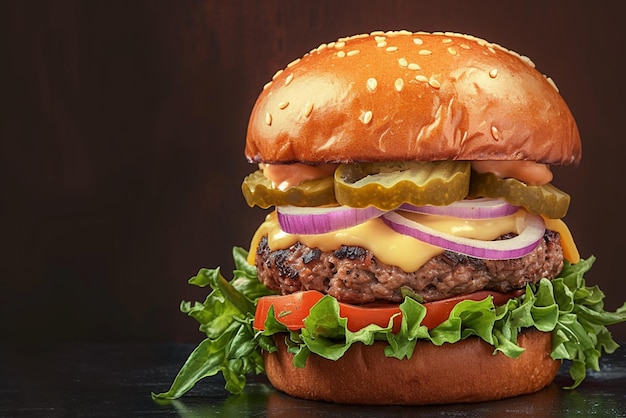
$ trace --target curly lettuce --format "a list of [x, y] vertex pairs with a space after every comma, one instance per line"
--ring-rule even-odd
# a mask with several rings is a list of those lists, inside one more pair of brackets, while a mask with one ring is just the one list
[[232, 280], [226, 280], [218, 269], [201, 269], [188, 283], [202, 287], [210, 286], [212, 290], [204, 302], [181, 302], [180, 310], [197, 320], [206, 337], [193, 351], [181, 369], [167, 392], [151, 395], [156, 399], [175, 399], [181, 397], [202, 379], [221, 372], [225, 380], [225, 389], [234, 394], [242, 392], [246, 382], [246, 375], [264, 373], [262, 351], [276, 351], [272, 336], [279, 333], [284, 333], [296, 367], [305, 367], [308, 355], [317, 355], [332, 360], [338, 360], [355, 342], [370, 345], [375, 341], [387, 341], [385, 355], [400, 359], [412, 357], [416, 342], [423, 339], [439, 346], [446, 343], [454, 343], [472, 336], [478, 337], [494, 347], [494, 354], [499, 351], [512, 358], [519, 357], [524, 349], [516, 344], [518, 336], [524, 329], [531, 328], [552, 333], [553, 346], [551, 356], [554, 360], [571, 360], [569, 373], [574, 383], [568, 388], [575, 388], [585, 379], [587, 370], [599, 370], [599, 359], [603, 352], [612, 354], [618, 347], [606, 326], [626, 321], [626, 303], [614, 312], [604, 311], [604, 294], [597, 286], [588, 287], [583, 276], [589, 271], [596, 258], [592, 257], [573, 265], [567, 262], [558, 278], [527, 285], [525, 293], [501, 306], [495, 307], [490, 297], [480, 301], [465, 300], [455, 306], [447, 320], [431, 330], [420, 324], [427, 313], [423, 304], [407, 296], [400, 306], [402, 315], [400, 331], [392, 334], [393, 317], [386, 327], [370, 325], [355, 332], [346, 329], [347, 320], [340, 317], [337, 299], [326, 295], [311, 310], [300, 331], [290, 331], [276, 319], [272, 308], [268, 314], [263, 331], [253, 330], [256, 300], [273, 293], [258, 281], [256, 269], [247, 263], [247, 251], [236, 246], [233, 250], [235, 266]]

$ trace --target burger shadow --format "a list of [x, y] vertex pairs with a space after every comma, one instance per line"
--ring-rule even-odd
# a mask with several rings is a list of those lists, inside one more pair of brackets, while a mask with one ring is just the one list
[[[158, 402], [164, 407], [174, 409], [178, 415], [185, 418], [206, 417], [277, 417], [293, 416], [301, 418], [314, 417], [411, 417], [415, 416], [424, 417], [503, 417], [553, 417], [588, 416], [592, 414], [598, 416], [617, 416], [618, 408], [599, 391], [589, 390], [582, 391], [563, 389], [572, 382], [561, 371], [552, 384], [539, 392], [496, 401], [439, 405], [409, 406], [391, 405], [387, 406], [338, 404], [321, 401], [314, 401], [295, 398], [275, 390], [264, 376], [255, 376], [250, 378], [242, 394], [230, 395], [222, 387], [218, 389], [214, 384], [208, 391], [200, 386], [179, 400]], [[593, 381], [586, 381], [585, 385], [594, 385]], [[602, 415], [603, 411], [610, 415]]]

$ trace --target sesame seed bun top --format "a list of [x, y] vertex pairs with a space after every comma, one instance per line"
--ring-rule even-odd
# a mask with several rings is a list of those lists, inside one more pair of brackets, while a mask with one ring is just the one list
[[495, 44], [470, 36], [451, 33], [415, 33], [399, 31], [356, 36], [321, 45], [277, 72], [258, 97], [249, 121], [245, 153], [250, 162], [283, 163], [299, 162], [313, 163], [372, 161], [501, 160], [529, 160], [550, 164], [570, 164], [579, 162], [581, 155], [580, 137], [572, 114], [552, 81], [537, 70], [529, 59]]

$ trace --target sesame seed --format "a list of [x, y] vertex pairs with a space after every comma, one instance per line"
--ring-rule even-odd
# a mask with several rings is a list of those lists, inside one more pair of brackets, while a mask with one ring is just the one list
[[385, 41], [381, 41], [377, 43], [377, 47], [382, 48], [386, 47], [387, 46], [387, 42]]
[[464, 35], [461, 35], [464, 39], [472, 41], [476, 41], [477, 38], [473, 36], [466, 34], [462, 34]]
[[286, 86], [290, 84], [292, 81], [294, 77], [294, 75], [293, 74], [289, 74], [286, 78], [285, 80], [285, 84]]
[[371, 111], [365, 111], [361, 116], [361, 120], [363, 124], [369, 124], [371, 121], [373, 116]]
[[495, 54], [495, 52], [496, 52], [492, 46], [489, 46], [488, 49], [490, 52]]
[[422, 45], [423, 44], [423, 40], [419, 38], [415, 38], [414, 37], [413, 42], [418, 45]]
[[294, 66], [300, 62], [301, 58], [298, 58], [288, 64], [287, 67], [290, 68]]
[[535, 64], [534, 63], [529, 57], [525, 56], [520, 56], [520, 59], [533, 68], [535, 68]]
[[348, 56], [350, 57], [356, 55], [360, 53], [360, 50], [352, 50], [348, 52], [347, 55]]
[[555, 82], [550, 77], [546, 77], [547, 80], [554, 89], [558, 92], [559, 92], [559, 90]]
[[496, 43], [492, 43], [492, 47], [495, 49], [505, 52], [508, 52], [507, 49]]
[[489, 71], [489, 76], [492, 78], [496, 78], [497, 74], [498, 74], [498, 70], [495, 68]]
[[268, 82], [263, 86], [263, 90], [264, 90], [270, 87], [273, 83], [274, 82], [270, 81]]
[[518, 53], [515, 51], [507, 49], [505, 49], [508, 54], [509, 52], [509, 54], [514, 56], [520, 59], [522, 59], [522, 56]]
[[346, 56], [346, 53], [343, 51], [339, 51], [338, 53], [337, 51], [337, 56], [340, 58], [342, 58]]
[[386, 51], [389, 52], [394, 52], [398, 50], [398, 47], [394, 46], [390, 46], [386, 48]]
[[304, 109], [304, 115], [305, 117], [309, 117], [312, 112], [313, 108], [313, 103], [311, 102], [307, 102]]
[[419, 70], [422, 68], [416, 63], [409, 63], [408, 65], [408, 69], [413, 70]]
[[432, 51], [426, 49], [422, 49], [419, 51], [419, 55], [431, 55], [432, 53]]
[[319, 45], [317, 49], [318, 52], [320, 52], [325, 49], [326, 49], [328, 45], [324, 43], [320, 45]]
[[282, 74], [284, 70], [280, 69], [282, 70], [278, 70], [272, 77], [272, 80], [275, 80], [278, 76]]
[[284, 109], [289, 105], [289, 102], [287, 101], [283, 101], [278, 104], [279, 109], [283, 110]]
[[460, 44], [460, 47], [464, 49], [468, 49], [467, 50], [471, 49], [469, 45], [462, 43], [464, 44]]
[[442, 42], [443, 43], [445, 44], [453, 42], [452, 41], [452, 39], [446, 38], [447, 39], [443, 39]]
[[404, 83], [403, 79], [399, 78], [395, 80], [394, 85], [395, 88], [397, 92], [401, 92], [403, 88], [404, 84]]
[[377, 80], [374, 78], [369, 78], [366, 83], [368, 90], [372, 91], [372, 92], [376, 90], [377, 86]]
[[441, 87], [441, 85], [439, 81], [433, 78], [432, 78], [428, 80], [428, 84], [432, 87], [437, 89]]
[[500, 134], [497, 128], [496, 127], [492, 125], [491, 128], [491, 133], [494, 139], [497, 141], [500, 139]]
[[429, 81], [427, 77], [423, 75], [418, 75], [414, 78], [418, 81], [423, 82], [427, 82]]
[[454, 48], [450, 47], [448, 49], [447, 47], [447, 52], [452, 55], [455, 56], [457, 55], [457, 51]]
[[268, 111], [265, 116], [265, 123], [269, 126], [271, 126], [272, 122], [272, 116]]
[[386, 40], [386, 36], [375, 36], [375, 38], [374, 38], [376, 42], [384, 42]]
[[341, 41], [342, 42], [336, 42], [334, 46], [335, 48], [340, 49], [338, 48], [343, 48], [345, 46], [345, 42]]
[[404, 58], [400, 58], [398, 61], [399, 65], [402, 67], [407, 67], [408, 65], [408, 61]]

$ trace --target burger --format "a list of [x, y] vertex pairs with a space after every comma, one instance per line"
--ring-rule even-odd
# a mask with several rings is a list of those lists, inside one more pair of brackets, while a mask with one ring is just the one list
[[273, 387], [294, 397], [340, 403], [413, 405], [487, 401], [535, 392], [551, 384], [563, 362], [568, 364], [573, 388], [582, 383], [588, 369], [599, 370], [598, 357], [618, 348], [606, 326], [626, 320], [626, 304], [613, 313], [605, 311], [601, 289], [587, 286], [584, 277], [595, 257], [581, 258], [564, 219], [570, 203], [569, 195], [552, 184], [551, 165], [576, 165], [581, 157], [581, 142], [576, 122], [553, 81], [536, 70], [531, 60], [496, 44], [464, 34], [397, 31], [357, 35], [319, 46], [276, 73], [257, 98], [249, 122], [245, 150], [248, 161], [259, 167], [243, 180], [242, 191], [248, 204], [269, 210], [252, 239], [249, 250], [234, 247], [234, 276], [228, 281], [218, 269], [202, 269], [189, 283], [212, 288], [205, 302], [181, 302], [181, 310], [196, 319], [206, 337], [189, 357], [168, 391], [154, 396], [160, 399], [181, 397], [201, 379], [222, 372], [229, 392], [242, 392], [248, 375], [264, 372]]

